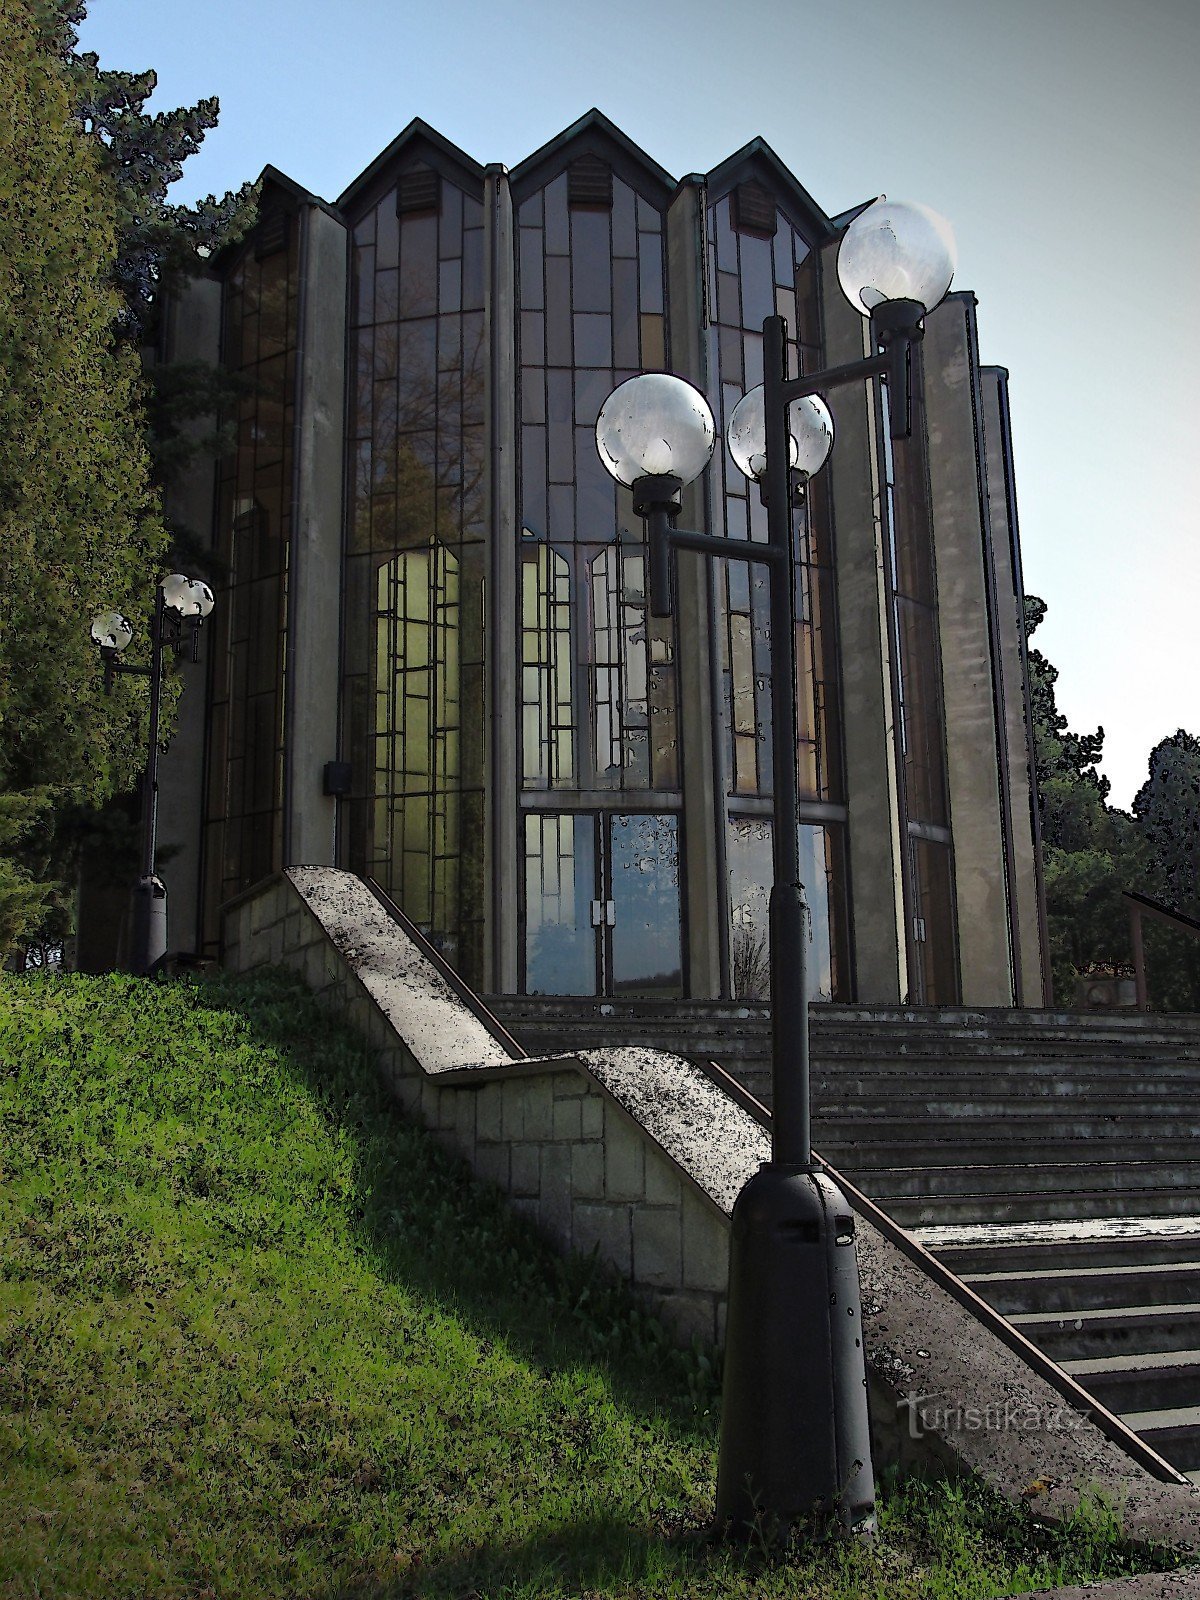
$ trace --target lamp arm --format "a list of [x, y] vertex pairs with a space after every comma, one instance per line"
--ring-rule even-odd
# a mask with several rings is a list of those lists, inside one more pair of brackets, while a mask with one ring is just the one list
[[678, 528], [673, 523], [678, 508], [670, 501], [648, 502], [643, 497], [637, 508], [646, 525], [648, 553], [648, 594], [650, 615], [659, 618], [671, 617], [674, 610], [674, 593], [672, 551], [680, 549], [691, 550], [710, 557], [743, 560], [775, 567], [782, 559], [780, 551], [773, 546]]
[[912, 359], [914, 347], [920, 343], [924, 330], [919, 320], [908, 308], [919, 313], [923, 308], [909, 302], [893, 302], [898, 314], [892, 322], [877, 316], [872, 321], [873, 336], [885, 347], [878, 355], [783, 382], [781, 392], [783, 405], [787, 406], [797, 399], [876, 377], [884, 377], [888, 387], [890, 406], [890, 435], [895, 440], [909, 437], [918, 380], [917, 365]]
[[794, 400], [877, 376], [890, 376], [894, 364], [891, 355], [887, 353], [802, 376], [784, 383], [781, 391], [784, 404], [789, 406]]

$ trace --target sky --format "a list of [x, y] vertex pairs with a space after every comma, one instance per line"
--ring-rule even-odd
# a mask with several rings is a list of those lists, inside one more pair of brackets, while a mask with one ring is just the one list
[[1009, 369], [1025, 586], [1050, 607], [1034, 642], [1059, 670], [1058, 705], [1078, 733], [1103, 725], [1111, 803], [1127, 807], [1146, 776], [1149, 750], [1180, 727], [1200, 735], [1200, 448], [1200, 381], [1185, 371], [1200, 303], [1191, 277], [1200, 262], [1200, 0], [742, 0], [736, 5], [709, 0], [504, 0], [341, 0], [91, 0], [80, 43], [110, 68], [158, 71], [153, 111], [219, 96], [221, 119], [171, 192], [180, 203], [236, 187], [269, 164], [331, 201], [416, 116], [480, 161], [514, 166], [595, 105], [673, 176], [709, 169], [759, 135], [831, 216], [880, 193], [929, 204], [951, 221], [959, 246], [955, 286], [977, 294], [982, 360]]

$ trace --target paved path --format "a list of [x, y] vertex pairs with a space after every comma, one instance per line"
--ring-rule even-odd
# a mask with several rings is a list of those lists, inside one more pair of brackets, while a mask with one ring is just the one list
[[1037, 1593], [1023, 1596], [1020, 1600], [1192, 1600], [1200, 1595], [1200, 1568], [1194, 1567], [1179, 1572], [1147, 1575]]

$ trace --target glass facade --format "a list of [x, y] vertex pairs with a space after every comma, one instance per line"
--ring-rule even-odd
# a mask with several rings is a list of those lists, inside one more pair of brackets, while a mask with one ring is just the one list
[[[740, 397], [763, 378], [762, 320], [784, 316], [792, 375], [825, 365], [821, 254], [836, 232], [759, 149], [677, 188], [614, 131], [585, 125], [511, 174], [479, 167], [425, 130], [403, 136], [322, 219], [326, 246], [345, 238], [348, 285], [329, 344], [345, 335], [344, 523], [323, 509], [318, 537], [341, 539], [340, 680], [294, 767], [304, 800], [289, 800], [285, 751], [289, 627], [334, 628], [318, 606], [289, 619], [288, 592], [324, 562], [289, 570], [294, 485], [325, 472], [292, 458], [297, 419], [299, 319], [305, 296], [312, 199], [269, 179], [263, 219], [240, 251], [224, 260], [223, 361], [245, 381], [233, 449], [220, 464], [216, 545], [229, 577], [215, 611], [204, 825], [204, 940], [216, 944], [221, 903], [286, 863], [288, 805], [308, 804], [306, 842], [328, 831], [330, 858], [379, 884], [474, 988], [570, 995], [766, 999], [769, 992], [769, 900], [774, 819], [768, 569], [735, 560], [707, 560], [681, 583], [682, 617], [650, 617], [643, 523], [598, 460], [593, 428], [612, 388], [640, 371], [692, 366], [713, 407], [720, 443], [695, 498], [700, 527], [750, 546], [767, 538], [765, 507], [723, 449], [724, 426]], [[801, 871], [811, 918], [809, 993], [823, 1001], [856, 999], [849, 817], [868, 770], [884, 799], [853, 814], [887, 815], [867, 857], [880, 861], [901, 836], [910, 1000], [953, 1004], [960, 991], [932, 507], [923, 433], [894, 448], [887, 437], [886, 393], [876, 385], [878, 433], [852, 442], [882, 492], [865, 512], [838, 510], [841, 547], [886, 570], [860, 591], [839, 570], [829, 473], [814, 480], [793, 513]], [[847, 631], [891, 659], [869, 755], [857, 719], [846, 762], [838, 594]], [[874, 971], [895, 982], [898, 886], [882, 883]], [[339, 800], [315, 799], [324, 760], [336, 763]], [[876, 686], [854, 668], [855, 717]]]
[[262, 224], [258, 246], [249, 244], [231, 268], [226, 283], [223, 327], [223, 362], [245, 385], [233, 421], [234, 447], [220, 462], [215, 549], [228, 574], [228, 588], [212, 616], [213, 662], [204, 839], [205, 939], [216, 940], [218, 905], [281, 867], [284, 793], [284, 727], [288, 557], [292, 523], [292, 447], [295, 409], [299, 217], [279, 212]]
[[353, 776], [342, 846], [351, 869], [373, 877], [469, 980], [483, 980], [485, 707], [483, 644], [486, 559], [484, 457], [484, 313], [482, 203], [425, 166], [405, 172], [361, 214], [351, 230], [351, 503], [346, 557], [344, 723]]
[[[813, 998], [850, 999], [844, 799], [832, 530], [823, 485], [811, 484], [795, 518], [798, 791], [803, 819], [805, 802], [819, 804], [821, 824], [802, 822], [801, 839], [813, 933], [809, 978]], [[772, 795], [769, 582], [765, 568], [738, 561], [714, 562], [721, 678], [719, 767], [727, 802], [726, 851], [730, 889], [730, 987], [735, 998], [766, 998], [769, 948], [765, 886], [771, 882], [769, 811], [746, 804]], [[720, 438], [741, 395], [763, 381], [762, 323], [777, 314], [787, 322], [789, 375], [820, 367], [815, 257], [802, 232], [763, 190], [750, 183], [709, 202], [706, 213], [709, 293], [708, 368]], [[732, 538], [766, 542], [768, 524], [759, 493], [722, 449], [710, 469], [712, 530]], [[750, 211], [757, 226], [745, 225]]]
[[[586, 158], [564, 168], [517, 203], [517, 345], [520, 417], [520, 767], [524, 821], [524, 982], [534, 992], [605, 993], [682, 993], [682, 942], [677, 819], [660, 807], [681, 805], [675, 639], [672, 625], [648, 614], [642, 525], [599, 461], [593, 432], [601, 403], [615, 385], [638, 371], [666, 366], [665, 228], [661, 212], [618, 175]], [[638, 793], [655, 795], [656, 815], [630, 815], [627, 808]], [[631, 867], [627, 845], [636, 836], [643, 844]], [[664, 940], [651, 954], [644, 939]]]
[[[887, 425], [880, 430], [886, 504], [896, 717], [906, 830], [906, 898], [910, 922], [909, 998], [915, 1004], [948, 1005], [960, 999], [938, 627], [936, 583], [924, 440], [918, 428], [909, 440], [892, 442]], [[887, 395], [880, 389], [881, 415], [887, 420]]]

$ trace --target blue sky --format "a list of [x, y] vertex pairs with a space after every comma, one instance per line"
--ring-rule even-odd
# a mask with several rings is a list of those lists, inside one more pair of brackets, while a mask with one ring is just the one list
[[218, 94], [222, 120], [173, 192], [181, 201], [234, 187], [270, 163], [330, 200], [416, 115], [480, 160], [514, 165], [595, 104], [674, 176], [708, 168], [760, 134], [830, 214], [881, 192], [930, 204], [952, 221], [960, 246], [957, 286], [978, 294], [983, 360], [1009, 367], [1026, 586], [1051, 607], [1036, 642], [1060, 670], [1059, 704], [1079, 732], [1103, 723], [1113, 802], [1129, 805], [1154, 744], [1181, 726], [1200, 734], [1200, 500], [1195, 483], [1200, 383], [1184, 364], [1197, 339], [1195, 275], [1200, 259], [1200, 6], [1193, 0], [799, 0], [655, 0], [404, 3], [301, 0], [93, 0], [80, 39], [110, 67], [158, 70], [157, 110]]

